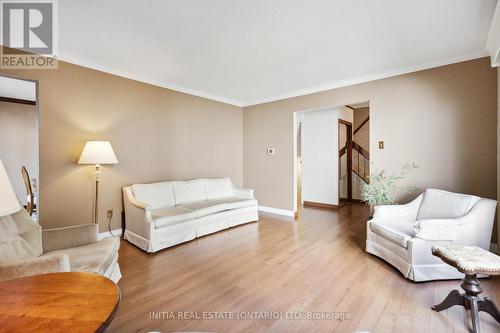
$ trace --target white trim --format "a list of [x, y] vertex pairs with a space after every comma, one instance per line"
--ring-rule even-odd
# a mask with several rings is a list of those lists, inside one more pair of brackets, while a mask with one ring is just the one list
[[491, 66], [496, 67], [500, 65], [500, 5], [497, 4], [492, 20], [488, 36], [486, 47], [488, 51], [491, 58]]
[[112, 230], [113, 235], [111, 235], [109, 231], [99, 233], [98, 236], [98, 237], [101, 241], [102, 239], [114, 236], [121, 236], [123, 232], [121, 228], [120, 229], [116, 229]]
[[386, 78], [452, 64], [485, 57], [490, 54], [485, 50], [481, 50], [475, 52], [418, 65], [410, 66], [404, 68], [371, 74], [352, 79], [330, 82], [325, 84], [303, 89], [288, 93], [249, 102], [244, 102], [191, 89], [166, 82], [161, 82], [155, 79], [150, 79], [138, 74], [123, 70], [107, 66], [98, 65], [88, 61], [80, 60], [68, 55], [61, 54], [58, 58], [59, 60], [107, 73], [134, 80], [172, 90], [204, 98], [219, 102], [244, 108], [256, 105], [280, 100], [334, 89]]
[[317, 86], [299, 90], [294, 92], [280, 95], [260, 100], [254, 101], [250, 103], [242, 103], [244, 107], [248, 107], [271, 102], [320, 92], [354, 85], [387, 78], [410, 73], [438, 67], [481, 58], [488, 56], [488, 52], [484, 50], [480, 50], [472, 53], [431, 62], [419, 65], [410, 66], [395, 70], [370, 74], [352, 79], [332, 82]]
[[264, 212], [280, 215], [291, 217], [295, 217], [295, 213], [293, 211], [282, 209], [264, 206], [258, 206], [258, 210]]
[[203, 98], [222, 103], [240, 107], [244, 107], [241, 102], [228, 98], [217, 96], [196, 90], [190, 89], [166, 82], [162, 82], [154, 79], [150, 79], [138, 74], [112, 67], [99, 65], [88, 61], [83, 61], [67, 55], [59, 55], [58, 60], [103, 72], [137, 81], [167, 89]]
[[298, 186], [297, 177], [298, 173], [297, 166], [297, 137], [298, 139], [297, 132], [297, 113], [293, 111], [293, 133], [292, 137], [293, 143], [292, 147], [293, 161], [292, 160], [293, 166], [292, 164], [293, 172], [293, 196], [294, 204], [293, 206], [294, 212], [297, 211], [298, 191]]

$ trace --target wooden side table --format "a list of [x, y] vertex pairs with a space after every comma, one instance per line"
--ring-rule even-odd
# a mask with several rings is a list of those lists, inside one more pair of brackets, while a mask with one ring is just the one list
[[110, 280], [98, 274], [75, 272], [65, 272], [31, 276], [19, 279], [0, 282], [0, 332], [12, 333], [19, 332], [35, 332], [39, 333], [48, 332], [52, 333], [61, 332], [83, 333], [92, 332], [103, 332], [117, 313], [120, 301], [120, 291], [117, 285]]
[[471, 310], [472, 324], [474, 333], [480, 333], [480, 326], [479, 311], [483, 311], [489, 314], [500, 324], [500, 313], [494, 302], [487, 297], [479, 297], [478, 295], [483, 291], [477, 278], [477, 274], [495, 275], [500, 275], [500, 257], [478, 247], [472, 246], [451, 245], [449, 246], [440, 246], [432, 247], [432, 253], [448, 264], [454, 267], [459, 271], [465, 274], [460, 287], [466, 292], [462, 294], [457, 290], [451, 291], [445, 299], [439, 304], [433, 306], [432, 309], [438, 312], [449, 308], [455, 305], [459, 305]]

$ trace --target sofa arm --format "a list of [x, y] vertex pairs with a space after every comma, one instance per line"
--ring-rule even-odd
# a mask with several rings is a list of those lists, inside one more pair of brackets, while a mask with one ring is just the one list
[[408, 220], [415, 221], [417, 217], [419, 209], [423, 196], [422, 194], [409, 203], [401, 205], [393, 205], [375, 206], [374, 211], [373, 218], [382, 219], [398, 217], [400, 218], [404, 218]]
[[151, 206], [141, 202], [137, 201], [134, 196], [130, 187], [124, 187], [123, 190], [124, 199], [125, 219], [125, 228], [124, 232], [126, 238], [128, 231], [132, 232], [142, 237], [147, 239], [151, 239], [151, 234], [154, 227], [151, 210]]
[[59, 253], [61, 254], [51, 254], [38, 257], [28, 258], [8, 262], [0, 263], [0, 281], [15, 279], [24, 277], [26, 276], [59, 272], [70, 272], [70, 264], [68, 254]]
[[233, 188], [233, 192], [236, 197], [247, 199], [254, 199], [254, 191], [253, 189], [237, 188]]
[[98, 240], [98, 228], [97, 224], [88, 224], [82, 225], [51, 229], [46, 229], [42, 231], [42, 240], [44, 253], [62, 249], [65, 249], [84, 245], [97, 242]]

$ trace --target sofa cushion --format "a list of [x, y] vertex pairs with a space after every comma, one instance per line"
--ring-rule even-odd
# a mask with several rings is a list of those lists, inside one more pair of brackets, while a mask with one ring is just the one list
[[433, 219], [454, 219], [463, 216], [479, 198], [474, 196], [461, 194], [435, 189], [427, 189], [424, 194], [417, 218], [418, 220]]
[[378, 220], [370, 220], [370, 230], [374, 233], [380, 236], [385, 239], [390, 241], [402, 247], [407, 248], [408, 240], [414, 237], [415, 232], [413, 222], [409, 221], [402, 220], [395, 218], [396, 219]]
[[158, 209], [151, 212], [154, 223], [156, 228], [158, 229], [166, 226], [194, 219], [195, 215], [192, 213], [178, 207], [167, 207], [169, 208]]
[[221, 199], [213, 200], [211, 201], [215, 204], [222, 204], [222, 203], [226, 204], [226, 209], [230, 210], [231, 209], [236, 209], [255, 206], [257, 205], [257, 200], [253, 199], [246, 199], [232, 196], [232, 197], [223, 198]]
[[118, 252], [120, 244], [119, 238], [113, 237], [109, 237], [97, 242], [77, 247], [54, 251], [45, 253], [44, 255], [60, 253], [64, 253], [68, 255], [70, 263], [71, 271], [80, 272], [94, 272], [103, 275], [112, 264]]
[[157, 182], [159, 183], [142, 184], [138, 184], [132, 185], [132, 191], [136, 200], [150, 205], [152, 209], [155, 209], [165, 207], [170, 207], [175, 205], [173, 186], [172, 182]]
[[207, 196], [207, 200], [219, 199], [233, 196], [233, 185], [230, 178], [226, 178], [208, 179], [203, 179]]
[[209, 200], [202, 201], [189, 203], [188, 203], [177, 206], [179, 208], [183, 209], [188, 212], [192, 212], [195, 216], [197, 218], [205, 216], [226, 210], [227, 210], [226, 204], [222, 202]]
[[197, 180], [179, 181], [173, 181], [173, 187], [175, 199], [175, 204], [178, 205], [186, 203], [201, 201], [207, 199], [206, 196], [205, 187], [202, 179], [195, 179]]

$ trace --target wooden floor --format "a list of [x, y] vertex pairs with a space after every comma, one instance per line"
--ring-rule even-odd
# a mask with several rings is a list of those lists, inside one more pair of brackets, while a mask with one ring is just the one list
[[[366, 207], [358, 205], [347, 205], [336, 211], [307, 207], [295, 222], [291, 219], [261, 212], [259, 223], [252, 223], [214, 234], [149, 256], [123, 240], [120, 252], [120, 261], [123, 277], [119, 284], [122, 292], [122, 302], [119, 312], [107, 332], [194, 332], [353, 332], [358, 331], [381, 332], [464, 332], [470, 331], [470, 315], [458, 306], [437, 314], [430, 310], [431, 305], [440, 302], [450, 290], [458, 288], [459, 281], [449, 281], [418, 283], [408, 281], [397, 271], [383, 261], [364, 252], [365, 226], [368, 214]], [[485, 294], [491, 297], [500, 305], [500, 278], [480, 280]], [[481, 313], [482, 332], [500, 332], [500, 326], [487, 314]], [[289, 316], [325, 316], [317, 319], [294, 319]], [[218, 315], [221, 319], [203, 319], [209, 315]], [[267, 317], [272, 319], [249, 319], [253, 316]], [[344, 316], [345, 320], [332, 319], [335, 315]], [[156, 319], [150, 312], [156, 312]]]

